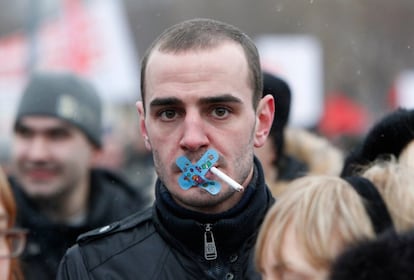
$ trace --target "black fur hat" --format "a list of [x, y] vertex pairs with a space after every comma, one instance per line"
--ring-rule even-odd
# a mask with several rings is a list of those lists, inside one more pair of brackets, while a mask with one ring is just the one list
[[350, 176], [355, 174], [360, 166], [366, 165], [378, 158], [382, 156], [393, 155], [398, 158], [403, 149], [414, 139], [414, 110], [400, 108], [387, 115], [374, 125], [368, 133], [362, 143], [348, 155], [345, 161], [341, 176]]
[[348, 249], [337, 258], [331, 269], [330, 280], [391, 280], [410, 280], [414, 279], [414, 230], [400, 235], [392, 231], [388, 232], [382, 236], [375, 240], [367, 241], [362, 242]]

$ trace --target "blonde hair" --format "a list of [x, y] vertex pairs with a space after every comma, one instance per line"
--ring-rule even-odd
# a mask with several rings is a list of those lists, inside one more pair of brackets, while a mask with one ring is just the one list
[[293, 156], [308, 164], [309, 170], [308, 174], [323, 175], [339, 175], [343, 167], [344, 156], [342, 151], [325, 138], [309, 131], [305, 129], [289, 127], [285, 129], [285, 153]]
[[412, 168], [414, 168], [414, 139], [406, 145], [400, 154], [398, 158], [398, 161], [402, 164], [406, 165]]
[[282, 250], [285, 235], [288, 227], [293, 226], [293, 232], [295, 232], [298, 245], [303, 251], [305, 259], [316, 268], [328, 268], [342, 248], [359, 240], [376, 236], [374, 230], [361, 198], [349, 183], [339, 177], [327, 175], [309, 175], [304, 177], [296, 179], [289, 184], [287, 188], [268, 212], [261, 227], [256, 245], [255, 261], [259, 272], [266, 257], [267, 250], [271, 250], [277, 260], [283, 263]]
[[16, 218], [16, 207], [14, 198], [12, 192], [5, 174], [0, 166], [0, 203], [2, 203], [4, 207], [8, 217], [8, 228], [10, 228], [14, 226], [14, 222]]
[[370, 180], [376, 187], [383, 198], [393, 221], [395, 229], [400, 232], [413, 228], [414, 224], [414, 174], [411, 167], [397, 161], [395, 157], [391, 156], [391, 158], [384, 160], [378, 160], [373, 162], [362, 174], [362, 176]]
[[[342, 151], [325, 138], [307, 130], [302, 128], [286, 127], [284, 131], [284, 154], [292, 157], [304, 163], [308, 169], [304, 175], [330, 175], [339, 176], [343, 165], [344, 156]], [[285, 191], [291, 181], [278, 179], [276, 175], [276, 180], [267, 180], [267, 183], [274, 197], [278, 197]], [[269, 175], [270, 173], [265, 176], [273, 176], [273, 174]], [[278, 170], [276, 170], [277, 175]]]

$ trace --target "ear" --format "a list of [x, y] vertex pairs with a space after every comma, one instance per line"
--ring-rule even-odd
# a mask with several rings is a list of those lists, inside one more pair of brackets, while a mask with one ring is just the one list
[[254, 145], [257, 148], [263, 146], [269, 134], [273, 121], [274, 117], [275, 107], [274, 99], [272, 95], [268, 94], [261, 99], [258, 105], [256, 113], [256, 127]]
[[143, 136], [145, 144], [145, 146], [147, 149], [147, 150], [151, 151], [151, 146], [148, 135], [145, 122], [145, 115], [144, 106], [142, 101], [137, 101], [136, 104], [137, 110], [140, 118], [139, 123], [141, 134]]

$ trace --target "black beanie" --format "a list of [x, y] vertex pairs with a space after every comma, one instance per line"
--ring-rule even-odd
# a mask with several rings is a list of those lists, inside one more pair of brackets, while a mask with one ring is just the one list
[[368, 133], [362, 143], [353, 150], [347, 157], [345, 161], [341, 176], [350, 176], [359, 172], [359, 167], [367, 165], [374, 161], [379, 157], [384, 156], [393, 155], [398, 158], [403, 149], [414, 139], [414, 110], [404, 109], [400, 108], [387, 115], [375, 124]]
[[81, 130], [95, 146], [101, 147], [102, 119], [102, 108], [101, 101], [96, 91], [91, 84], [72, 73], [64, 72], [55, 73], [39, 72], [32, 75], [22, 95], [17, 111], [15, 127], [21, 118], [25, 116], [42, 115], [55, 117], [67, 121]]

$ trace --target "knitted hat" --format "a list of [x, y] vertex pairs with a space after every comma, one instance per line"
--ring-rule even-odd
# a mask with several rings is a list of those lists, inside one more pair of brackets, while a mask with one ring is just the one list
[[44, 72], [40, 73], [34, 73], [24, 91], [17, 110], [15, 126], [23, 116], [28, 116], [39, 115], [56, 117], [72, 124], [81, 130], [95, 146], [101, 147], [102, 117], [102, 108], [101, 101], [96, 91], [90, 83], [71, 73], [50, 73]]
[[349, 154], [345, 161], [344, 167], [340, 176], [349, 176], [358, 172], [358, 168], [368, 164], [381, 156], [393, 155], [398, 158], [403, 149], [414, 139], [414, 110], [411, 110], [399, 108], [383, 118], [372, 127], [361, 144]]

